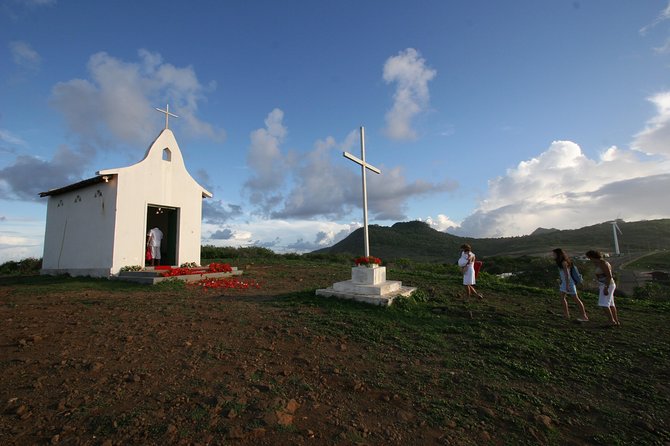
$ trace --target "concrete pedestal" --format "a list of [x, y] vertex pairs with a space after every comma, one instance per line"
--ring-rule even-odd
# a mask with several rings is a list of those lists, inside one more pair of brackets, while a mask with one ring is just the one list
[[316, 290], [316, 295], [348, 299], [378, 305], [388, 306], [392, 304], [393, 300], [399, 296], [409, 296], [417, 289], [415, 288], [402, 286], [401, 281], [390, 281], [386, 280], [386, 268], [375, 265], [373, 267], [359, 266], [352, 268], [352, 279], [345, 281], [335, 283], [332, 287]]

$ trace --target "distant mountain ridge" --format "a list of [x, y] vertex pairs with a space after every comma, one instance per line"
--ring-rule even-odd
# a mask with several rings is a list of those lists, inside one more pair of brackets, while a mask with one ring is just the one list
[[[451, 261], [458, 255], [460, 246], [464, 243], [472, 245], [474, 252], [481, 257], [498, 255], [509, 256], [531, 255], [536, 256], [549, 255], [552, 249], [559, 247], [564, 249], [571, 255], [579, 255], [590, 249], [610, 252], [614, 251], [612, 225], [607, 222], [572, 230], [564, 230], [539, 228], [530, 235], [514, 237], [492, 238], [481, 238], [461, 237], [438, 231], [421, 221], [398, 222], [390, 227], [375, 225], [369, 225], [370, 250], [372, 255], [388, 260], [406, 258], [416, 261]], [[670, 219], [661, 219], [632, 222], [616, 221], [623, 234], [618, 236], [621, 252], [644, 252], [659, 249], [670, 249]], [[363, 229], [359, 228], [343, 240], [330, 247], [315, 251], [315, 253], [348, 253], [355, 257], [363, 254]]]
[[540, 227], [538, 228], [529, 235], [537, 235], [550, 233], [554, 232], [559, 231], [559, 230], [555, 228], [551, 228], [549, 229]]

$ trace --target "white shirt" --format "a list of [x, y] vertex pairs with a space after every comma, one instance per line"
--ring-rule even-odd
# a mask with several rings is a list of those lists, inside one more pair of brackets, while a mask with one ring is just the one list
[[160, 247], [163, 236], [162, 232], [159, 228], [155, 227], [154, 228], [150, 230], [148, 234], [150, 238], [150, 242], [151, 246], [158, 247]]

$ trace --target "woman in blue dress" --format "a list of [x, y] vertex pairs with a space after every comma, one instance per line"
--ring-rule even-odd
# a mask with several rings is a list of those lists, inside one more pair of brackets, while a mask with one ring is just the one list
[[562, 249], [557, 248], [552, 251], [554, 256], [555, 261], [559, 271], [560, 282], [560, 286], [559, 290], [561, 294], [563, 305], [564, 315], [566, 319], [570, 318], [569, 306], [567, 299], [568, 295], [572, 296], [574, 300], [581, 312], [581, 318], [576, 319], [581, 322], [589, 321], [586, 312], [585, 307], [578, 295], [575, 283], [571, 276], [570, 271], [572, 265], [572, 261]]

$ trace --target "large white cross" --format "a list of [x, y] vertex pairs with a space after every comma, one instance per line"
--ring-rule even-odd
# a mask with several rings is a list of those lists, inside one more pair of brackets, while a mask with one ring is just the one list
[[169, 112], [169, 104], [166, 104], [166, 110], [158, 109], [160, 108], [154, 108], [158, 111], [165, 114], [165, 129], [168, 129], [168, 122], [169, 116], [171, 116], [177, 118], [178, 118], [178, 116]]
[[377, 168], [365, 162], [365, 148], [364, 127], [360, 126], [361, 154], [361, 159], [358, 158], [352, 155], [347, 152], [343, 152], [343, 156], [353, 161], [361, 166], [362, 176], [363, 205], [364, 227], [364, 242], [365, 256], [370, 257], [369, 246], [368, 225], [367, 204], [366, 168], [378, 174], [382, 172]]

